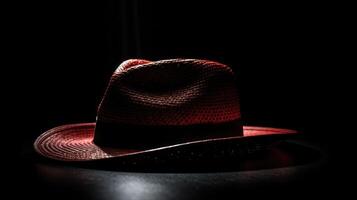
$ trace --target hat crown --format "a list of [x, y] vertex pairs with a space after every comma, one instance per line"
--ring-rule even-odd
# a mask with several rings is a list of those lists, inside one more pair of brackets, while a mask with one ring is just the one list
[[153, 62], [142, 60], [129, 60], [122, 63], [113, 74], [103, 98], [98, 109], [94, 140], [97, 145], [127, 148], [139, 148], [148, 149], [183, 142], [224, 137], [231, 137], [244, 134], [240, 119], [240, 114], [238, 94], [234, 82], [234, 74], [230, 68], [220, 63], [205, 60], [185, 59], [173, 59]]
[[97, 122], [124, 124], [145, 125], [153, 126], [158, 125], [179, 126], [224, 123], [239, 120], [240, 118], [239, 98], [237, 90], [235, 86], [234, 73], [228, 66], [215, 62], [205, 60], [189, 59], [175, 59], [152, 62], [144, 60], [133, 60], [124, 61], [113, 74], [111, 78], [103, 98], [99, 106], [97, 116]]

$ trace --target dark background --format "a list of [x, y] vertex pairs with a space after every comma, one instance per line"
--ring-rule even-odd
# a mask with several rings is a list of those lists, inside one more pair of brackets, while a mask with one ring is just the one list
[[[13, 122], [21, 122], [26, 129], [20, 138], [34, 138], [44, 130], [53, 126], [70, 122], [94, 121], [97, 107], [111, 74], [122, 61], [131, 58], [141, 58], [151, 60], [174, 58], [200, 58], [218, 61], [230, 65], [237, 74], [237, 84], [241, 91], [241, 100], [242, 114], [247, 124], [264, 125], [293, 128], [301, 130], [320, 128], [321, 118], [330, 118], [325, 115], [335, 108], [326, 106], [331, 80], [325, 75], [330, 72], [333, 58], [331, 51], [334, 47], [333, 34], [334, 12], [325, 4], [301, 4], [263, 3], [245, 4], [227, 1], [213, 1], [201, 3], [188, 1], [116, 1], [112, 0], [93, 3], [72, 1], [22, 3], [12, 15], [12, 26], [11, 49], [16, 55], [10, 64], [13, 79], [8, 83], [10, 102]], [[321, 131], [308, 131], [311, 137], [321, 141], [328, 136]]]
[[131, 58], [141, 58], [151, 60], [174, 58], [199, 58], [219, 61], [232, 67], [237, 76], [237, 84], [240, 89], [242, 113], [245, 124], [290, 128], [304, 131], [306, 139], [328, 148], [332, 130], [326, 125], [332, 121], [330, 114], [334, 108], [326, 105], [329, 97], [330, 80], [326, 74], [335, 57], [330, 53], [335, 45], [332, 39], [334, 35], [335, 11], [328, 5], [323, 4], [275, 3], [259, 3], [245, 4], [232, 1], [144, 1], [132, 0], [122, 1], [109, 0], [94, 2], [64, 1], [24, 2], [14, 5], [15, 10], [8, 15], [10, 35], [7, 39], [10, 44], [8, 51], [12, 53], [11, 61], [8, 65], [10, 80], [4, 84], [7, 93], [4, 107], [8, 120], [5, 125], [11, 127], [12, 133], [7, 135], [19, 142], [15, 144], [5, 144], [3, 147], [17, 149], [18, 155], [25, 157], [32, 153], [31, 146], [36, 137], [46, 130], [55, 126], [68, 123], [94, 121], [97, 107], [111, 74], [122, 61]]

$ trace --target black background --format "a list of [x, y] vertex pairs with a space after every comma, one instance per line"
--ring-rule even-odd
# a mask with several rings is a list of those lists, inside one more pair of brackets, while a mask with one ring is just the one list
[[292, 128], [303, 131], [308, 139], [328, 147], [332, 131], [325, 126], [331, 122], [330, 114], [334, 108], [328, 105], [330, 80], [327, 76], [334, 59], [331, 52], [334, 46], [334, 10], [324, 4], [274, 3], [257, 3], [246, 4], [229, 1], [126, 1], [107, 0], [95, 2], [66, 1], [22, 2], [13, 6], [15, 9], [8, 15], [10, 35], [7, 39], [10, 44], [8, 50], [13, 54], [8, 65], [10, 81], [5, 81], [6, 95], [4, 107], [8, 121], [5, 125], [12, 128], [11, 138], [17, 140], [17, 144], [4, 144], [5, 148], [17, 149], [20, 157], [31, 153], [31, 146], [36, 137], [46, 130], [55, 126], [68, 123], [94, 121], [97, 107], [111, 74], [122, 61], [131, 58], [141, 58], [151, 60], [174, 58], [199, 58], [219, 61], [232, 67], [237, 76], [237, 85], [240, 89], [242, 113], [245, 124]]
[[[218, 61], [230, 65], [237, 74], [237, 84], [241, 91], [241, 100], [242, 114], [247, 124], [265, 125], [301, 129], [313, 129], [320, 126], [318, 118], [329, 118], [325, 115], [334, 108], [327, 105], [330, 82], [326, 74], [330, 72], [333, 59], [331, 51], [334, 47], [333, 34], [334, 12], [322, 4], [285, 4], [279, 3], [245, 4], [227, 1], [196, 3], [188, 1], [106, 1], [93, 3], [72, 1], [60, 1], [56, 2], [40, 2], [22, 3], [13, 15], [10, 51], [16, 53], [10, 65], [12, 79], [7, 83], [14, 122], [20, 122], [28, 129], [20, 137], [33, 138], [52, 126], [69, 122], [94, 121], [97, 107], [111, 74], [122, 61], [131, 58], [141, 58], [151, 60], [174, 58], [200, 58]], [[322, 140], [327, 137], [320, 131], [308, 131], [312, 137]]]

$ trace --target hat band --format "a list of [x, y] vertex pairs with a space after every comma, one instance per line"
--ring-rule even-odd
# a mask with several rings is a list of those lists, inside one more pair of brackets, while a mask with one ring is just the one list
[[240, 120], [233, 121], [217, 124], [208, 124], [196, 125], [178, 126], [170, 125], [166, 126], [144, 125], [134, 125], [111, 123], [101, 121], [97, 121], [95, 129], [94, 142], [96, 145], [106, 147], [112, 147], [143, 149], [153, 148], [199, 140], [230, 137], [237, 136], [243, 136], [243, 128]]

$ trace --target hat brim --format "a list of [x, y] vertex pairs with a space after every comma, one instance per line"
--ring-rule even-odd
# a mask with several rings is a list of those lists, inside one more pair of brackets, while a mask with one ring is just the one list
[[269, 141], [269, 143], [278, 141], [296, 134], [297, 132], [293, 130], [276, 128], [261, 127], [247, 126], [243, 126], [243, 136], [238, 134], [234, 137], [230, 137], [210, 139], [192, 141], [188, 142], [169, 145], [151, 149], [130, 149], [110, 148], [97, 146], [93, 141], [94, 135], [95, 123], [79, 123], [77, 124], [72, 124], [56, 127], [47, 131], [38, 137], [34, 144], [34, 147], [37, 152], [42, 155], [49, 158], [62, 161], [88, 161], [106, 159], [112, 158], [129, 157], [146, 154], [152, 154], [156, 152], [163, 151], [170, 149], [185, 149], [186, 147], [209, 144], [223, 144], [228, 142], [238, 144], [246, 143], [250, 141]]

